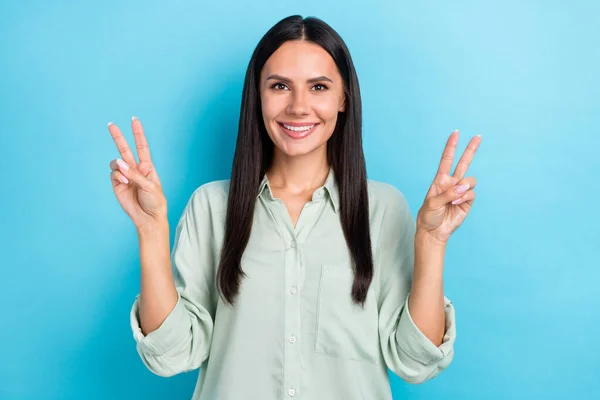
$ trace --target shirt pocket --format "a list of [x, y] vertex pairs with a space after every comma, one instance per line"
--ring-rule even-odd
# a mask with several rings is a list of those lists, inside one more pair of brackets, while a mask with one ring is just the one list
[[339, 358], [379, 364], [379, 356], [378, 321], [377, 309], [371, 289], [368, 293], [364, 308], [352, 301], [351, 292], [354, 276], [351, 266], [347, 262], [342, 264], [324, 264], [321, 268], [321, 276], [319, 285], [317, 319], [316, 326], [315, 352]]

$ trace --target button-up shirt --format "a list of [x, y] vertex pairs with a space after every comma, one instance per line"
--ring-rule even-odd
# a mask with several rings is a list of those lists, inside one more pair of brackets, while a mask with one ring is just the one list
[[424, 335], [410, 317], [408, 301], [414, 267], [414, 238], [416, 226], [405, 196], [391, 184], [368, 180], [369, 219], [374, 265], [374, 276], [363, 308], [352, 302], [351, 289], [354, 278], [350, 255], [339, 218], [340, 197], [333, 172], [331, 169], [325, 183], [313, 193], [312, 199], [304, 205], [295, 227], [283, 201], [274, 197], [266, 175], [259, 186], [250, 238], [241, 260], [241, 266], [245, 274], [234, 306], [223, 303], [216, 288], [216, 274], [224, 233], [229, 180], [214, 181], [198, 187], [192, 194], [176, 227], [171, 263], [178, 295], [177, 304], [158, 328], [144, 336], [140, 327], [138, 294], [131, 310], [130, 319], [137, 350], [144, 364], [155, 374], [166, 377], [200, 368], [198, 379], [192, 398], [196, 400], [327, 400], [392, 399], [387, 368], [407, 382], [420, 383], [436, 376], [451, 363], [456, 334], [454, 308], [449, 299], [444, 296], [445, 332], [442, 345], [437, 346]]

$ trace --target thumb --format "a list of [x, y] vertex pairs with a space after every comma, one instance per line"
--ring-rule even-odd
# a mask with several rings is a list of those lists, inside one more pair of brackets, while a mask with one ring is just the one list
[[457, 199], [461, 198], [470, 188], [470, 184], [464, 183], [459, 185], [453, 186], [449, 189], [434, 197], [430, 199], [430, 207], [435, 210], [442, 207], [446, 204]]
[[121, 159], [118, 159], [117, 162], [120, 172], [129, 180], [137, 185], [141, 188], [145, 190], [151, 190], [152, 182], [147, 179], [144, 175], [133, 166], [129, 165]]

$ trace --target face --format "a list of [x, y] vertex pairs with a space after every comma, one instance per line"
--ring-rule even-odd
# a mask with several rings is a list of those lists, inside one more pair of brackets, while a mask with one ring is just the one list
[[326, 143], [333, 133], [337, 120], [338, 112], [345, 112], [345, 99], [342, 79], [332, 57], [318, 45], [304, 41], [288, 41], [275, 51], [267, 61], [261, 72], [260, 83], [260, 93], [263, 119], [267, 132], [275, 146], [275, 156], [299, 156], [314, 153], [326, 154]]

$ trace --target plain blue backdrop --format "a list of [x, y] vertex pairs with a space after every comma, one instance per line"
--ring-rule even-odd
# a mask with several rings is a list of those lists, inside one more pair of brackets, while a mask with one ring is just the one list
[[131, 115], [141, 119], [168, 200], [171, 234], [193, 189], [211, 180], [229, 178], [234, 147], [244, 74], [254, 46], [273, 24], [291, 14], [321, 17], [340, 33], [351, 51], [360, 80], [364, 110], [364, 142], [369, 178], [392, 183], [406, 195], [415, 216], [436, 171], [448, 135], [457, 127], [461, 133], [456, 161], [473, 135], [482, 134], [482, 143], [467, 174], [477, 177], [477, 197], [470, 215], [449, 241], [445, 264], [445, 293], [455, 303], [458, 334], [454, 361], [446, 371], [422, 385], [410, 385], [390, 374], [394, 399], [600, 399], [600, 285], [598, 185], [600, 134], [600, 3], [596, 1], [316, 1], [52, 1], [2, 1], [0, 7], [0, 309], [0, 399], [190, 399], [198, 371], [166, 379], [151, 374], [138, 357], [129, 324], [129, 310], [139, 290], [139, 254], [135, 228], [118, 203], [111, 189], [109, 162], [119, 155], [106, 126], [111, 120], [120, 126], [132, 147]]

